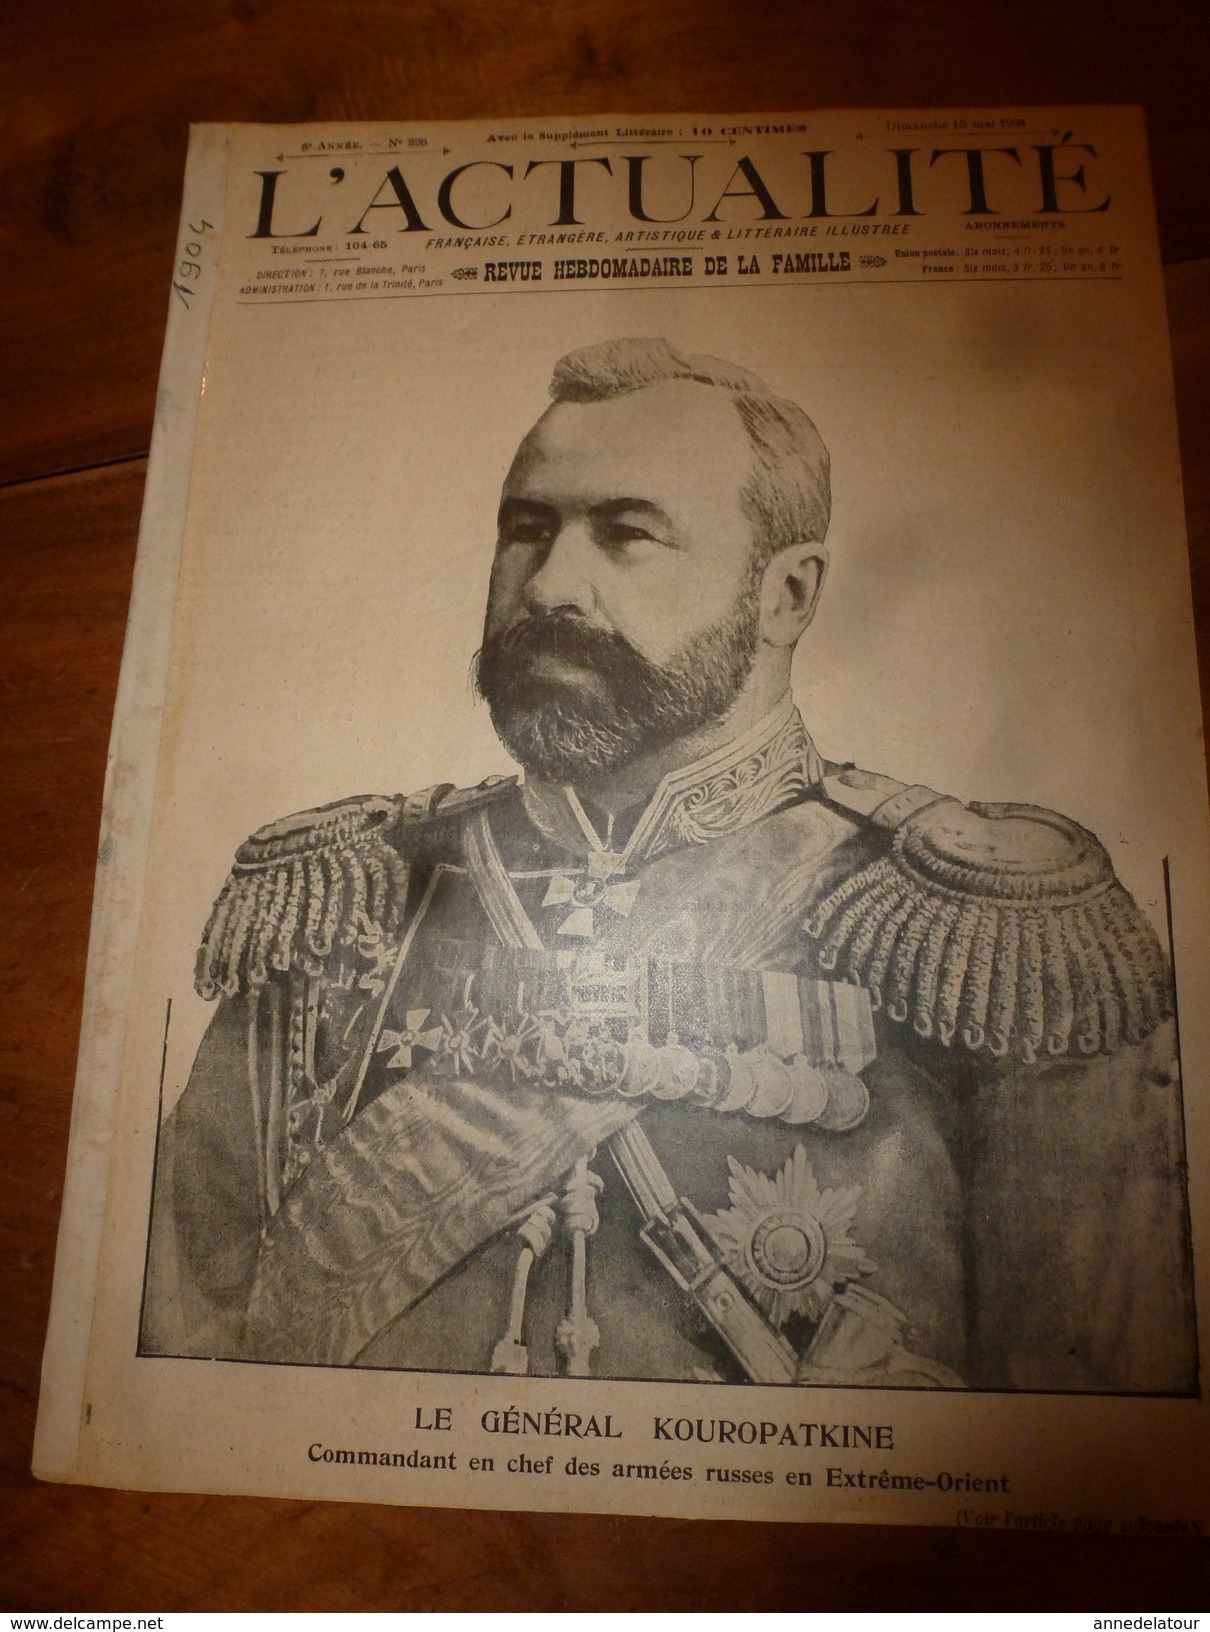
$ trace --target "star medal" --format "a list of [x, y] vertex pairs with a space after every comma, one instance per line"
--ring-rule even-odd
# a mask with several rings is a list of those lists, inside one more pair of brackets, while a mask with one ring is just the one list
[[782, 1327], [793, 1316], [802, 1314], [816, 1323], [841, 1287], [877, 1268], [848, 1234], [861, 1192], [859, 1186], [841, 1190], [820, 1189], [801, 1144], [774, 1178], [762, 1174], [729, 1157], [731, 1207], [704, 1219], [728, 1267], [775, 1325]]

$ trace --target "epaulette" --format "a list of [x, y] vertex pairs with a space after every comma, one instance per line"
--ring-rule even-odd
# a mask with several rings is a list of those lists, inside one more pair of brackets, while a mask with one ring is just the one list
[[261, 989], [275, 971], [297, 970], [318, 977], [335, 946], [350, 945], [365, 932], [389, 934], [396, 928], [406, 899], [409, 856], [430, 824], [464, 815], [514, 784], [514, 778], [490, 777], [473, 789], [459, 790], [447, 782], [406, 797], [359, 796], [292, 815], [262, 827], [239, 846], [230, 872], [210, 914], [196, 959], [195, 988], [204, 999]]
[[363, 919], [389, 930], [397, 919], [406, 889], [407, 867], [385, 834], [399, 819], [402, 800], [370, 795], [353, 798], [283, 818], [260, 829], [238, 847], [232, 869], [208, 919], [197, 958], [194, 986], [203, 998], [262, 988], [274, 970], [298, 969], [317, 976], [337, 940], [352, 941]]
[[517, 776], [490, 775], [471, 788], [459, 789], [449, 783], [429, 792], [437, 794], [425, 814], [425, 820], [442, 822], [460, 819], [496, 801], [518, 785], [519, 780]]
[[968, 1050], [1025, 1059], [1111, 1051], [1124, 1041], [1140, 1041], [1173, 1012], [1169, 971], [1154, 929], [1115, 875], [1108, 853], [1092, 833], [1062, 815], [1027, 804], [963, 804], [957, 799], [850, 768], [829, 768], [818, 791], [826, 801], [890, 835], [889, 846], [850, 876], [825, 888], [803, 925], [818, 946], [820, 965], [868, 988], [875, 1007], [949, 1048], [957, 1038]]

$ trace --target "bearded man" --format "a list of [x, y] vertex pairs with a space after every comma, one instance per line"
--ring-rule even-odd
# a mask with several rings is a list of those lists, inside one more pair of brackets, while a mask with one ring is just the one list
[[241, 847], [199, 952], [198, 989], [222, 999], [185, 1092], [162, 1130], [142, 1352], [448, 1371], [805, 1384], [1180, 1393], [1195, 1387], [1180, 1104], [1169, 974], [1157, 940], [1092, 835], [1064, 817], [1024, 805], [966, 807], [934, 791], [821, 760], [790, 698], [790, 660], [821, 593], [829, 512], [828, 454], [807, 415], [743, 369], [650, 340], [586, 347], [556, 365], [550, 406], [522, 442], [504, 485], [477, 687], [525, 778], [348, 801], [265, 827]]

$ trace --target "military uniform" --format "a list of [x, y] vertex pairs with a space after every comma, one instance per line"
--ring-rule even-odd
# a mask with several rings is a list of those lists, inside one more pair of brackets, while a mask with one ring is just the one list
[[628, 831], [600, 831], [570, 790], [506, 779], [397, 799], [360, 798], [271, 825], [242, 845], [199, 952], [198, 990], [222, 999], [185, 1091], [162, 1130], [142, 1351], [396, 1368], [811, 1384], [1188, 1393], [1196, 1387], [1179, 1090], [1169, 974], [1157, 940], [1093, 836], [1065, 818], [1028, 806], [973, 806], [821, 760], [788, 701], [743, 738], [668, 777]]

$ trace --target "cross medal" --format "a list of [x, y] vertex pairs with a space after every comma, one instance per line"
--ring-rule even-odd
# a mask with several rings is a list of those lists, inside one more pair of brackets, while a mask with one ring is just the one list
[[551, 880], [543, 901], [543, 908], [569, 904], [571, 909], [558, 928], [558, 935], [584, 939], [596, 937], [598, 910], [628, 918], [640, 887], [640, 880], [610, 881], [626, 871], [626, 861], [621, 855], [600, 847], [589, 854], [585, 871], [579, 878], [557, 873]]

